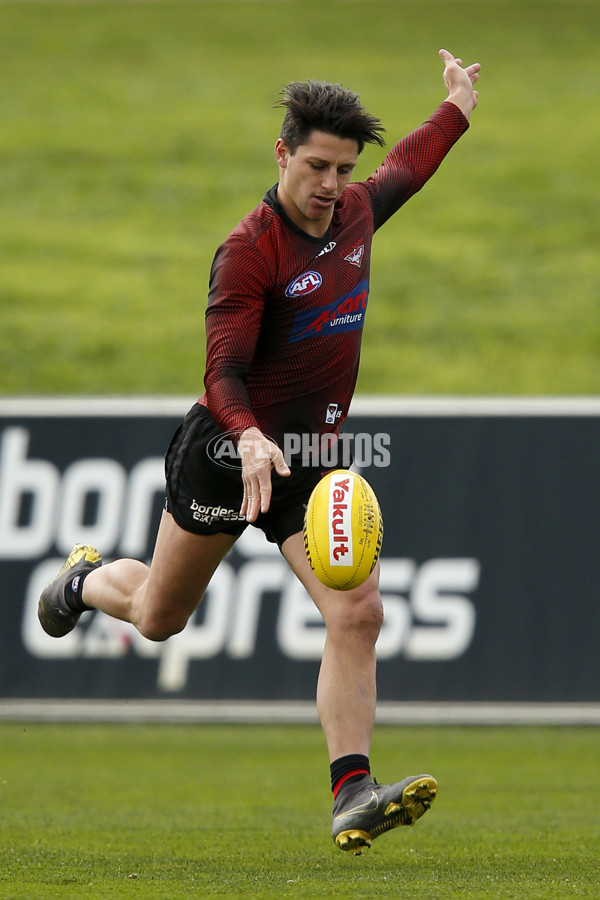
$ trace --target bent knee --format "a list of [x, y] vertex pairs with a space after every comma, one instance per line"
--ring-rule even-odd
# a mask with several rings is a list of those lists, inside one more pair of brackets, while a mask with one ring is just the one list
[[370, 596], [360, 603], [354, 613], [357, 625], [372, 631], [377, 638], [382, 627], [384, 615], [383, 606], [379, 593]]
[[366, 593], [355, 595], [351, 592], [347, 594], [342, 594], [333, 614], [326, 616], [326, 623], [330, 633], [337, 633], [341, 635], [352, 633], [374, 643], [379, 635], [383, 622], [383, 605], [378, 591], [370, 591]]
[[185, 627], [187, 623], [187, 617], [175, 616], [171, 615], [165, 616], [143, 616], [136, 624], [137, 629], [143, 637], [154, 642], [162, 642], [182, 631]]

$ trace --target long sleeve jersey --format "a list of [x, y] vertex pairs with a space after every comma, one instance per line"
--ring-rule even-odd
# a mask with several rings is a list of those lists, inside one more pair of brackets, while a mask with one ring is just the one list
[[346, 416], [357, 381], [362, 333], [369, 299], [371, 248], [373, 235], [434, 173], [447, 153], [469, 126], [465, 117], [455, 104], [444, 102], [422, 126], [394, 145], [374, 174], [362, 182], [349, 183], [336, 202], [330, 227], [322, 238], [314, 238], [295, 226], [277, 202], [277, 186], [268, 191], [261, 203], [241, 221], [217, 250], [211, 269], [206, 320], [207, 354], [204, 395], [200, 399], [224, 432], [239, 432], [254, 425], [281, 447], [285, 435], [336, 433]]

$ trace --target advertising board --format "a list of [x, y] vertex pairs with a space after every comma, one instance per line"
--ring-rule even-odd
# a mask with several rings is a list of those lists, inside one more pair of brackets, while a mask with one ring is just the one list
[[[600, 410], [596, 404], [474, 401], [385, 401], [356, 401], [344, 426], [357, 468], [376, 490], [385, 522], [380, 581], [386, 616], [378, 644], [378, 688], [381, 701], [596, 702], [600, 699], [598, 652], [600, 624], [597, 608], [600, 579]], [[326, 631], [318, 613], [274, 546], [250, 526], [217, 571], [203, 601], [184, 631], [163, 643], [148, 642], [130, 626], [97, 613], [84, 615], [74, 632], [58, 641], [45, 635], [37, 620], [37, 599], [76, 541], [97, 545], [106, 561], [123, 555], [150, 560], [164, 493], [163, 453], [190, 403], [174, 400], [11, 401], [0, 404], [0, 600], [3, 627], [0, 633], [0, 697], [15, 698], [258, 700], [312, 700]]]

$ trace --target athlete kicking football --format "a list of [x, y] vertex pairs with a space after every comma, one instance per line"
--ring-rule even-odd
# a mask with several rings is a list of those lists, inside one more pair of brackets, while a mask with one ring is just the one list
[[[431, 775], [410, 776], [395, 784], [378, 784], [371, 778], [369, 757], [376, 702], [376, 642], [384, 616], [378, 588], [378, 566], [362, 585], [348, 592], [332, 590], [319, 582], [307, 562], [302, 533], [305, 504], [323, 471], [319, 460], [293, 457], [288, 465], [281, 451], [287, 435], [336, 435], [347, 414], [357, 378], [362, 331], [368, 299], [372, 235], [433, 175], [447, 153], [465, 131], [477, 100], [478, 63], [462, 68], [462, 61], [441, 49], [447, 97], [424, 124], [393, 147], [375, 173], [364, 182], [349, 183], [364, 143], [383, 144], [382, 123], [363, 108], [357, 95], [340, 86], [323, 82], [291, 83], [283, 91], [284, 122], [274, 148], [280, 181], [231, 233], [217, 251], [211, 268], [206, 324], [207, 348], [205, 391], [174, 436], [166, 456], [166, 500], [151, 566], [126, 558], [102, 566], [98, 551], [78, 544], [39, 601], [39, 619], [46, 633], [60, 638], [73, 629], [82, 613], [93, 608], [134, 624], [143, 636], [159, 642], [182, 630], [197, 607], [217, 566], [250, 522], [272, 539], [319, 609], [328, 631], [317, 686], [317, 708], [328, 746], [333, 796], [333, 837], [339, 848], [358, 854], [384, 831], [415, 822], [430, 807], [438, 787]], [[224, 434], [236, 436], [241, 467], [221, 467], [208, 450]], [[198, 516], [198, 506], [213, 507], [214, 514]]]

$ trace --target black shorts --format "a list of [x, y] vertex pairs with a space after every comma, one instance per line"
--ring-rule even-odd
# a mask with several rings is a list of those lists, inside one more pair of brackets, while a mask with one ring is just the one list
[[[243, 498], [243, 487], [240, 462], [224, 456], [219, 464], [208, 451], [223, 434], [206, 407], [196, 402], [177, 430], [166, 453], [165, 468], [167, 482], [165, 507], [180, 527], [189, 532], [205, 535], [224, 533], [239, 536], [249, 524], [239, 512]], [[260, 513], [252, 525], [263, 530], [269, 540], [281, 546], [289, 536], [302, 531], [306, 505], [313, 489], [324, 473], [320, 468], [292, 464], [290, 476], [280, 476], [273, 469], [271, 473], [272, 493], [269, 510], [264, 514]]]

